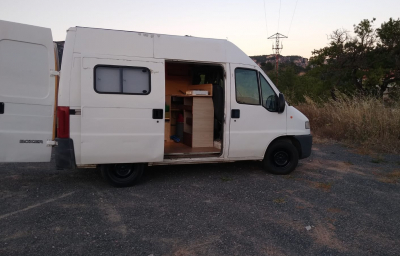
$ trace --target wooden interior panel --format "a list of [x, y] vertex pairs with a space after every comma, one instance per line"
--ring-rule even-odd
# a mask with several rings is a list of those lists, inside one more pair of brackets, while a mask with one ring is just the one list
[[212, 98], [210, 97], [193, 97], [193, 109], [192, 142], [192, 147], [213, 147], [213, 142], [214, 114]]
[[[166, 104], [170, 106], [170, 122], [166, 123], [165, 134], [165, 154], [174, 153], [189, 153], [194, 152], [199, 153], [203, 152], [214, 153], [219, 153], [220, 149], [214, 148], [213, 134], [214, 124], [214, 108], [212, 98], [213, 84], [192, 85], [191, 65], [182, 63], [166, 63], [166, 80], [165, 84], [166, 96]], [[177, 113], [184, 111], [184, 128], [183, 141], [180, 143], [176, 143], [169, 139], [170, 136], [175, 134]], [[187, 90], [204, 90], [208, 91], [208, 95], [186, 95]], [[183, 103], [175, 103], [171, 101], [171, 97], [182, 97]]]
[[197, 132], [192, 133], [197, 135], [195, 136], [193, 136], [192, 139], [192, 146], [193, 148], [212, 147], [214, 146], [213, 139], [213, 134], [211, 130], [211, 134], [209, 131], [199, 131]]
[[212, 84], [192, 85], [190, 79], [186, 81], [185, 77], [174, 77], [172, 78], [166, 78], [166, 95], [181, 96], [186, 96], [186, 91], [193, 90], [203, 90], [208, 91], [208, 95], [189, 95], [186, 97], [203, 97], [212, 96]]
[[165, 141], [169, 141], [170, 139], [170, 131], [171, 125], [170, 127], [170, 122], [169, 120], [165, 120], [165, 128], [164, 139]]
[[169, 106], [169, 112], [166, 112], [165, 115], [165, 123], [164, 140], [166, 141], [170, 141], [171, 131], [171, 98], [170, 96], [166, 96], [165, 99], [165, 104]]
[[[191, 134], [192, 134], [193, 126], [193, 117], [192, 112], [188, 111], [185, 111], [184, 114], [184, 132]], [[192, 124], [190, 125], [187, 121], [188, 119], [192, 120]]]
[[[190, 72], [190, 67], [188, 64], [172, 63], [166, 63], [166, 68], [165, 72], [166, 76], [166, 83], [165, 81], [166, 89], [166, 95], [184, 95], [186, 92], [186, 87], [192, 83], [192, 76]], [[183, 93], [179, 92], [182, 91]]]
[[220, 149], [213, 147], [211, 147], [193, 148], [182, 143], [168, 142], [164, 144], [164, 154], [167, 155], [187, 155], [208, 154], [216, 154], [220, 153]]
[[[208, 91], [208, 97], [209, 96], [212, 96], [212, 90], [213, 92], [212, 88], [213, 88], [212, 84], [203, 84], [199, 85], [188, 85], [187, 89], [185, 90], [203, 90]], [[207, 95], [201, 95], [203, 96], [207, 96]], [[196, 95], [199, 96], [200, 96], [200, 95]]]
[[166, 95], [174, 95], [178, 96], [185, 95], [187, 90], [204, 90], [208, 91], [208, 95], [212, 97], [212, 84], [192, 85], [192, 81], [191, 66], [190, 64], [172, 63], [166, 63], [166, 78], [165, 87], [166, 85], [165, 91]]
[[186, 93], [186, 91], [189, 85], [191, 85], [191, 77], [179, 76], [167, 76], [166, 79], [166, 86], [165, 91], [166, 89], [166, 95], [185, 95]]
[[192, 147], [192, 134], [185, 132], [184, 131], [183, 138], [183, 144], [188, 145], [186, 146]]
[[178, 63], [166, 62], [166, 75], [169, 76], [191, 76], [191, 65], [186, 63]]
[[192, 133], [196, 135], [200, 132], [206, 132], [210, 133], [210, 136], [207, 138], [211, 144], [213, 141], [213, 119], [194, 119], [193, 122]]

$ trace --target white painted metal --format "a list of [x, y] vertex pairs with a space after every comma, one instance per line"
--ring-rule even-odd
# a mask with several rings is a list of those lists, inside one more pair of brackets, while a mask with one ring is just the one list
[[310, 134], [310, 129], [305, 129], [305, 122], [310, 120], [302, 113], [298, 110], [292, 106], [288, 106], [287, 109], [287, 134], [294, 135], [306, 135]]
[[[75, 83], [80, 81], [80, 69], [71, 70], [76, 62], [74, 62], [76, 55], [74, 52], [74, 47], [76, 35], [76, 28], [71, 28], [67, 31], [67, 35], [64, 47], [63, 54], [61, 69], [60, 73], [60, 81], [58, 95], [58, 106], [75, 106], [80, 108], [80, 83], [76, 86]], [[79, 86], [79, 101], [75, 98], [78, 94], [69, 95], [71, 90], [72, 92], [72, 88], [77, 88], [75, 87]], [[80, 65], [80, 59], [79, 62]]]
[[47, 147], [47, 141], [52, 139], [53, 109], [54, 103], [55, 71], [54, 52], [51, 29], [3, 21], [0, 21], [0, 102], [4, 102], [5, 106], [4, 114], [0, 114], [0, 162], [50, 162], [51, 147]]
[[[229, 117], [230, 134], [229, 151], [228, 158], [233, 159], [237, 158], [244, 159], [262, 159], [270, 142], [277, 137], [286, 135], [286, 112], [279, 114], [275, 112], [270, 112], [261, 105], [250, 105], [237, 103], [235, 89], [235, 68], [244, 68], [251, 69], [262, 72], [257, 66], [240, 65], [236, 64], [230, 64], [231, 80], [231, 85], [230, 83], [231, 95], [230, 99], [231, 105], [231, 109], [240, 109], [240, 118], [234, 119], [230, 118], [231, 112], [227, 113]], [[276, 88], [270, 83], [275, 91], [277, 92]], [[262, 73], [265, 78], [268, 78]]]
[[165, 159], [161, 162], [157, 162], [149, 163], [149, 166], [162, 165], [171, 165], [190, 164], [200, 164], [215, 163], [232, 162], [234, 161], [230, 161], [221, 157], [204, 157], [202, 158], [185, 158], [169, 159]]
[[52, 140], [48, 140], [46, 143], [47, 147], [48, 145], [49, 147], [58, 145], [58, 143], [57, 142]]
[[[81, 120], [81, 149], [80, 164], [122, 163], [137, 162], [151, 162], [162, 161], [164, 146], [164, 119], [152, 119], [152, 109], [165, 109], [165, 69], [163, 61], [153, 59], [145, 61], [127, 57], [120, 58], [83, 57], [81, 75], [81, 101], [82, 105]], [[145, 67], [151, 70], [151, 92], [147, 95], [99, 94], [93, 89], [94, 69], [95, 65], [106, 65], [136, 67]]]
[[74, 48], [74, 52], [89, 55], [105, 55], [122, 56], [141, 57], [150, 58], [154, 57], [153, 48], [153, 42], [154, 34], [123, 31], [76, 27], [76, 38]]
[[202, 62], [234, 63], [239, 63], [253, 65], [254, 63], [246, 54], [233, 44], [226, 40], [191, 37], [187, 37], [164, 35], [154, 35], [154, 57], [156, 58]]

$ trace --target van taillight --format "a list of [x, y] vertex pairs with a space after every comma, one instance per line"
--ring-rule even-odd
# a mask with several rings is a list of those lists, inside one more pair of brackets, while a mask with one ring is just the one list
[[60, 138], [69, 138], [70, 133], [69, 129], [70, 131], [69, 118], [70, 120], [69, 111], [69, 107], [57, 107], [57, 137]]

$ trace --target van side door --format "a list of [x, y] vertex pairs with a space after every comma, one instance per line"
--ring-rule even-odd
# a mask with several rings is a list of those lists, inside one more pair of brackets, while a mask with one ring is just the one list
[[164, 120], [165, 98], [165, 68], [163, 60], [148, 59], [116, 56], [104, 57], [98, 57], [82, 56], [81, 83], [81, 164], [131, 163], [150, 162], [162, 161], [164, 153]]
[[239, 159], [262, 159], [269, 144], [273, 139], [286, 134], [286, 107], [285, 112], [278, 114], [275, 103], [275, 97], [277, 93], [270, 84], [271, 83], [256, 67], [244, 65], [230, 64], [231, 78], [231, 100], [230, 123], [230, 141], [228, 158]]
[[46, 142], [52, 139], [54, 105], [55, 95], [55, 78], [52, 73], [55, 69], [54, 49], [51, 29], [4, 21], [0, 21], [0, 162], [49, 162], [51, 155], [51, 147], [47, 147]]

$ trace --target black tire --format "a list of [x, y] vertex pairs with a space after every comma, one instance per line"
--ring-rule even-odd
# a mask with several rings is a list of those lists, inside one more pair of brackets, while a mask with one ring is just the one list
[[284, 139], [276, 141], [272, 144], [268, 148], [263, 161], [263, 165], [265, 170], [271, 173], [279, 175], [286, 175], [290, 173], [297, 167], [299, 158], [299, 154], [295, 146], [291, 142], [290, 140], [282, 140]]
[[131, 186], [138, 182], [141, 178], [144, 172], [145, 164], [139, 163], [132, 164], [128, 163], [126, 164], [115, 164], [101, 165], [100, 168], [102, 177], [111, 185], [115, 187], [126, 187]]

